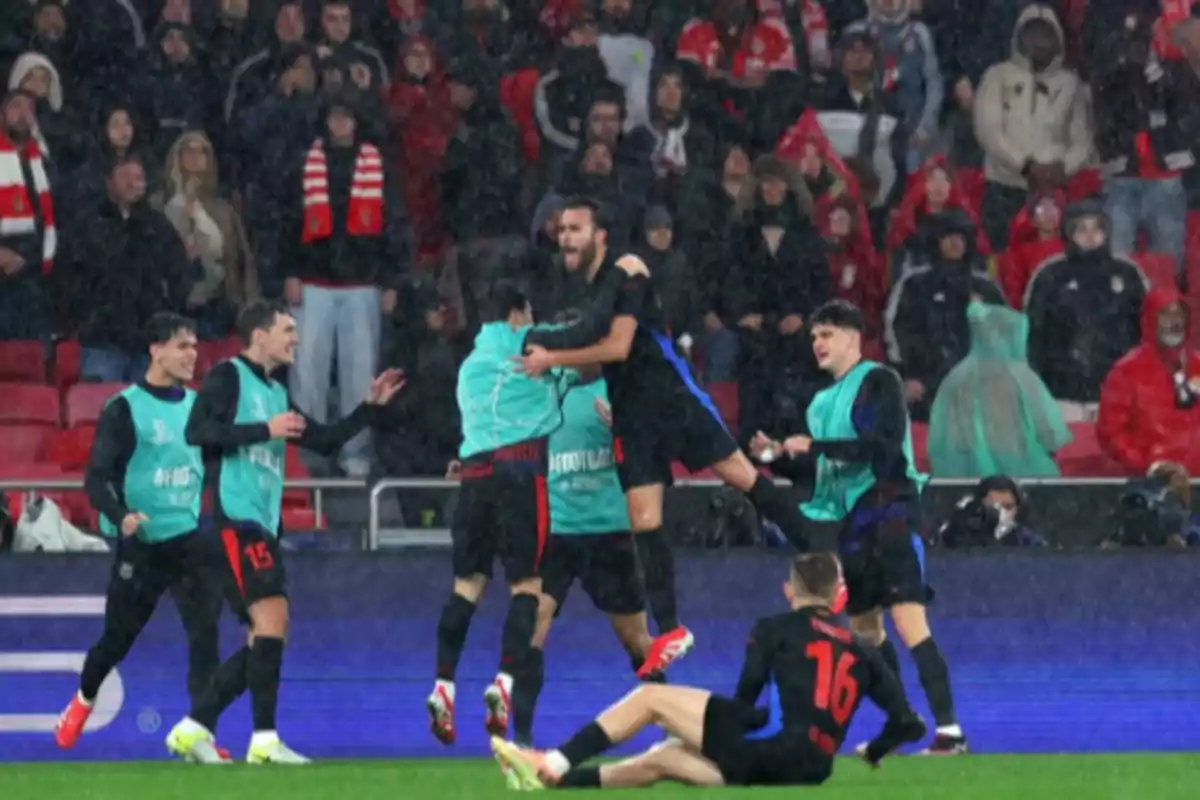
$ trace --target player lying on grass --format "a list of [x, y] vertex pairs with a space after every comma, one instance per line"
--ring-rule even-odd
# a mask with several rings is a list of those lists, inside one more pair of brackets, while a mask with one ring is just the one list
[[[492, 749], [502, 768], [513, 774], [509, 784], [521, 789], [642, 787], [666, 780], [702, 786], [747, 785], [810, 785], [823, 783], [832, 774], [833, 760], [864, 695], [887, 713], [888, 724], [866, 749], [864, 758], [874, 766], [899, 746], [923, 738], [926, 726], [907, 704], [901, 685], [874, 648], [860, 646], [849, 631], [841, 628], [829, 608], [842, 582], [840, 564], [833, 554], [817, 553], [797, 556], [783, 590], [792, 610], [759, 620], [752, 629], [735, 698], [730, 700], [699, 688], [643, 684], [580, 730], [560, 748], [550, 751], [529, 750], [493, 737]], [[585, 762], [626, 741], [650, 725], [657, 725], [673, 738], [633, 758], [599, 766], [585, 766]], [[747, 734], [763, 725], [768, 715], [753, 706], [769, 683], [777, 695], [778, 727], [752, 738]]]

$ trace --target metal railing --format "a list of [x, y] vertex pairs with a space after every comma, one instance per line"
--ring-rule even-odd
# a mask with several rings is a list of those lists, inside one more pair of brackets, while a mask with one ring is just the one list
[[[383, 493], [392, 490], [451, 490], [458, 483], [441, 478], [386, 478], [375, 483], [369, 490], [369, 519], [363, 542], [364, 549], [377, 550], [380, 544], [381, 524], [380, 502]], [[367, 490], [367, 482], [361, 479], [337, 478], [286, 479], [284, 490], [303, 490], [313, 492], [313, 509], [317, 520], [324, 520], [324, 493], [331, 491]], [[82, 491], [84, 482], [79, 479], [18, 479], [14, 480], [0, 480], [0, 491], [17, 491], [25, 493], [30, 500], [36, 492], [53, 491]], [[1118, 486], [1126, 484], [1127, 478], [1059, 478], [1034, 478], [1017, 481], [1022, 487], [1043, 486]], [[696, 488], [715, 488], [724, 485], [719, 479], [682, 478], [675, 481], [675, 487]], [[979, 481], [970, 479], [933, 479], [930, 484], [935, 487], [964, 488], [976, 485]], [[1200, 477], [1192, 481], [1193, 486], [1200, 486]], [[776, 484], [787, 485], [788, 481], [776, 480]]]

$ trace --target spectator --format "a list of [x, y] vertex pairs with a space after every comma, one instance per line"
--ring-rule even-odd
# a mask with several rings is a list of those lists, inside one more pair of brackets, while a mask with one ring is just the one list
[[664, 206], [652, 206], [647, 210], [644, 221], [644, 238], [635, 249], [646, 264], [661, 301], [666, 329], [689, 359], [701, 328], [699, 322], [699, 288], [692, 268], [683, 252], [673, 247], [673, 222], [669, 211]]
[[913, 418], [919, 421], [928, 420], [930, 406], [944, 378], [970, 351], [970, 334], [967, 318], [967, 307], [975, 296], [985, 303], [1004, 304], [1003, 294], [986, 272], [986, 265], [976, 252], [975, 243], [976, 225], [964, 211], [951, 210], [930, 219], [931, 238], [936, 244], [927, 265], [915, 267], [904, 274], [892, 290], [887, 307], [885, 337], [890, 361], [897, 366], [905, 382], [905, 393]]
[[[405, 261], [403, 206], [394, 181], [386, 177], [379, 147], [359, 137], [352, 94], [328, 102], [324, 118], [327, 135], [314, 140], [306, 156], [302, 181], [296, 185], [295, 210], [284, 219], [287, 226], [282, 237], [285, 297], [295, 310], [301, 340], [309, 343], [300, 353], [288, 379], [298, 406], [317, 421], [326, 420], [335, 345], [337, 349], [339, 411], [348, 415], [368, 390], [379, 362], [382, 318], [396, 309], [399, 273]], [[344, 445], [341, 468], [351, 477], [365, 477], [369, 472], [369, 434], [365, 431]]]
[[[756, 6], [763, 19], [780, 18], [787, 22], [800, 61], [802, 51], [807, 52], [807, 67], [811, 73], [818, 76], [828, 71], [836, 61], [831, 52], [830, 21], [825, 9], [820, 0], [757, 0]], [[839, 3], [840, 6], [848, 7], [853, 3]]]
[[1179, 462], [1191, 470], [1200, 468], [1200, 356], [1189, 343], [1190, 318], [1187, 306], [1179, 293], [1171, 287], [1158, 287], [1148, 294], [1141, 310], [1141, 343], [1115, 363], [1103, 382], [1097, 422], [1098, 439], [1106, 453], [1132, 473], [1142, 474], [1156, 461], [1167, 459]]
[[936, 393], [930, 416], [928, 451], [933, 474], [941, 478], [964, 478], [1003, 474], [1019, 478], [1056, 476], [1060, 473], [1053, 454], [1071, 441], [1071, 435], [1049, 390], [1029, 365], [1026, 356], [1029, 323], [1024, 314], [1007, 307], [972, 301], [966, 310], [972, 344], [969, 354], [950, 371]]
[[146, 92], [144, 116], [151, 124], [147, 143], [157, 162], [162, 163], [171, 144], [186, 130], [206, 130], [211, 116], [211, 97], [207, 75], [200, 64], [194, 30], [190, 26], [169, 22], [160, 25], [151, 36], [153, 50], [149, 58], [151, 66], [146, 82]]
[[193, 131], [184, 134], [171, 146], [164, 169], [165, 197], [160, 193], [157, 204], [184, 241], [186, 253], [201, 277], [192, 287], [187, 300], [187, 312], [197, 323], [197, 333], [203, 339], [223, 339], [232, 334], [238, 310], [258, 296], [258, 281], [245, 230], [239, 215], [232, 205], [218, 195], [218, 175], [215, 151], [211, 142], [202, 132]]
[[148, 318], [160, 311], [182, 311], [190, 289], [186, 254], [180, 237], [165, 216], [151, 208], [147, 200], [145, 170], [135, 155], [112, 165], [107, 178], [107, 196], [90, 216], [80, 218], [79, 230], [65, 240], [59, 275], [70, 320], [78, 320], [78, 337], [81, 347], [80, 375], [84, 381], [133, 382], [142, 378], [148, 365], [143, 334]]
[[622, 88], [626, 101], [625, 131], [630, 131], [649, 124], [651, 116], [652, 68], [655, 63], [655, 47], [646, 36], [643, 27], [633, 15], [634, 0], [601, 0], [598, 18], [599, 36], [597, 42], [598, 51], [605, 64], [608, 79]]
[[1046, 547], [1050, 543], [1027, 524], [1028, 504], [1016, 481], [1006, 475], [998, 474], [983, 478], [973, 489], [971, 493], [959, 499], [949, 519], [938, 528], [938, 538], [941, 544], [949, 548], [987, 547], [996, 545], [1026, 547]]
[[1193, 166], [1191, 119], [1199, 85], [1185, 64], [1158, 61], [1150, 54], [1152, 31], [1150, 19], [1130, 13], [1119, 33], [1104, 37], [1106, 45], [1092, 71], [1093, 100], [1096, 123], [1096, 144], [1106, 175], [1106, 210], [1112, 223], [1111, 248], [1119, 256], [1135, 252], [1139, 227], [1147, 229], [1149, 251], [1172, 255], [1182, 280], [1186, 231], [1187, 202], [1181, 171]]
[[0, 339], [35, 339], [48, 337], [50, 330], [49, 306], [44, 279], [54, 264], [57, 246], [57, 236], [51, 186], [38, 142], [34, 137], [34, 98], [24, 91], [9, 91], [0, 108], [0, 277]]
[[280, 3], [274, 15], [271, 44], [243, 60], [235, 67], [227, 84], [229, 88], [224, 100], [223, 109], [226, 125], [236, 124], [242, 115], [272, 94], [280, 73], [290, 67], [284, 54], [285, 49], [295, 52], [295, 47], [304, 43], [307, 25], [302, 3], [285, 1]]
[[1063, 253], [1062, 226], [1063, 210], [1066, 206], [1066, 194], [1061, 190], [1044, 190], [1033, 193], [1025, 207], [1014, 219], [1010, 229], [1008, 251], [998, 260], [998, 279], [1011, 305], [1018, 309], [1024, 308], [1024, 298], [1030, 279], [1041, 265]]
[[215, 86], [230, 87], [236, 71], [253, 53], [256, 40], [256, 31], [250, 16], [250, 0], [219, 0], [215, 27], [207, 37], [206, 48], [207, 66]]
[[933, 216], [950, 211], [958, 211], [970, 217], [975, 227], [975, 254], [985, 257], [989, 252], [988, 240], [978, 224], [978, 218], [969, 206], [964, 193], [946, 159], [940, 155], [927, 160], [919, 172], [910, 177], [901, 202], [892, 216], [887, 241], [887, 250], [895, 272], [901, 273], [910, 266], [925, 264], [930, 257], [928, 247], [937, 243], [930, 238], [927, 222]]
[[925, 157], [937, 134], [937, 125], [944, 95], [944, 86], [932, 35], [925, 23], [912, 18], [912, 0], [869, 0], [867, 18], [849, 28], [847, 33], [865, 31], [878, 42], [887, 61], [888, 82], [894, 85], [902, 115], [901, 129], [908, 139], [907, 171], [915, 170]]
[[699, 120], [694, 118], [689, 111], [691, 100], [685, 72], [679, 64], [670, 63], [658, 70], [655, 76], [649, 121], [645, 129], [651, 134], [650, 160], [655, 182], [650, 198], [671, 208], [676, 208], [685, 186], [695, 186], [704, 176], [698, 174], [712, 168], [715, 155], [713, 139]]
[[389, 70], [381, 53], [376, 49], [353, 37], [353, 16], [350, 0], [323, 0], [318, 41], [318, 52], [330, 52], [349, 65], [349, 74], [358, 91], [364, 93], [373, 89], [387, 91], [389, 84]]
[[610, 144], [605, 141], [596, 141], [581, 148], [577, 163], [569, 175], [560, 181], [559, 186], [542, 198], [534, 212], [534, 220], [545, 220], [548, 216], [547, 207], [559, 207], [563, 199], [575, 195], [586, 195], [593, 198], [605, 207], [611, 215], [608, 231], [609, 246], [617, 250], [629, 246], [634, 240], [635, 227], [642, 218], [643, 206], [637, 193], [626, 191], [622, 176], [617, 172], [616, 157]]
[[861, 204], [849, 195], [844, 193], [835, 198], [825, 197], [817, 202], [814, 217], [815, 225], [825, 241], [834, 297], [852, 302], [862, 310], [867, 326], [863, 339], [864, 354], [868, 358], [881, 361], [883, 354], [880, 348], [882, 333], [881, 326], [886, 295], [885, 264], [871, 242], [870, 230], [864, 230]]
[[1060, 403], [1068, 423], [1094, 420], [1101, 384], [1115, 362], [1139, 342], [1139, 316], [1147, 286], [1146, 277], [1134, 263], [1110, 253], [1108, 242], [1109, 220], [1097, 203], [1088, 201], [1069, 208], [1064, 221], [1065, 254], [1044, 264], [1031, 278], [1023, 304], [1030, 321], [1029, 361]]
[[536, 27], [536, 20], [517, 16], [522, 10], [522, 3], [507, 4], [502, 0], [461, 0], [458, 25], [444, 25], [439, 41], [439, 51], [445, 53], [449, 59], [478, 58], [487, 63], [492, 74], [499, 75], [524, 66], [533, 56], [528, 40]]
[[729, 313], [727, 323], [738, 332], [740, 358], [738, 367], [740, 427], [745, 439], [758, 430], [773, 429], [776, 393], [784, 388], [785, 379], [807, 380], [816, 371], [804, 325], [809, 312], [831, 298], [829, 269], [823, 257], [823, 247], [809, 216], [813, 203], [796, 168], [768, 154], [754, 161], [753, 178], [744, 182], [736, 213], [741, 225], [731, 230], [729, 256], [732, 269], [723, 286]]
[[26, 92], [35, 102], [35, 118], [33, 136], [38, 143], [42, 157], [53, 162], [57, 145], [70, 132], [70, 122], [61, 117], [64, 103], [62, 85], [57, 69], [43, 54], [28, 51], [20, 56], [9, 73], [8, 90]]
[[904, 118], [903, 110], [895, 94], [887, 91], [888, 74], [885, 67], [886, 57], [880, 49], [878, 41], [866, 30], [860, 28], [846, 33], [839, 42], [834, 62], [838, 71], [831, 76], [820, 103], [821, 110], [858, 112], [864, 114], [889, 115], [900, 121]]
[[418, 255], [438, 254], [446, 244], [439, 204], [440, 178], [448, 144], [455, 125], [455, 108], [443, 68], [436, 58], [431, 41], [415, 37], [403, 45], [396, 75], [388, 94], [387, 109], [394, 145], [389, 152], [389, 158], [398, 175], [402, 177], [406, 209], [410, 219]]
[[996, 250], [1006, 249], [1009, 223], [1025, 204], [1029, 190], [1065, 187], [1067, 182], [1087, 161], [1093, 149], [1087, 95], [1077, 75], [1063, 66], [1064, 43], [1062, 29], [1053, 11], [1045, 5], [1031, 4], [1021, 12], [1014, 35], [1013, 53], [1008, 61], [990, 67], [984, 75], [975, 98], [975, 134], [984, 151], [987, 183], [984, 194], [983, 217], [987, 238]]

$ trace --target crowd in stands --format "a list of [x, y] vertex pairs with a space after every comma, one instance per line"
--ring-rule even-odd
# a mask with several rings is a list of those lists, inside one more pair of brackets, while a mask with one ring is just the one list
[[[524, 279], [540, 312], [560, 304], [566, 279], [556, 260], [556, 218], [566, 196], [592, 194], [612, 211], [611, 246], [640, 253], [655, 279], [675, 338], [743, 438], [796, 420], [821, 380], [807, 344], [806, 315], [833, 296], [857, 302], [869, 317], [866, 353], [901, 372], [922, 459], [938, 476], [1140, 474], [1165, 458], [1200, 473], [1200, 366], [1188, 314], [1200, 281], [1200, 8], [1191, 0], [116, 0], [13, 0], [0, 8], [0, 76], [5, 80], [0, 150], [0, 423], [26, 423], [17, 381], [29, 378], [26, 342], [50, 354], [39, 379], [69, 393], [71, 384], [135, 381], [146, 367], [141, 331], [150, 314], [166, 308], [194, 316], [212, 359], [237, 350], [229, 340], [238, 308], [258, 296], [283, 296], [295, 309], [303, 345], [287, 380], [299, 405], [320, 420], [356, 406], [380, 365], [404, 368], [410, 383], [379, 430], [350, 442], [334, 466], [349, 475], [440, 475], [456, 449], [455, 368], [472, 341], [485, 288], [502, 275]], [[45, 457], [45, 441], [27, 455], [0, 446], [5, 460]]]

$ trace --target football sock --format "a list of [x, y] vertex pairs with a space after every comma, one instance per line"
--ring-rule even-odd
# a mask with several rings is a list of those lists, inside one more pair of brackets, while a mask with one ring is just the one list
[[437, 630], [437, 653], [436, 676], [439, 680], [453, 681], [464, 647], [471, 620], [476, 608], [475, 604], [457, 594], [453, 594], [441, 612]]
[[276, 637], [255, 636], [247, 662], [246, 680], [251, 695], [253, 727], [255, 731], [276, 731], [276, 712], [284, 646], [284, 639]]
[[209, 685], [199, 698], [194, 700], [190, 717], [210, 731], [214, 731], [219, 715], [247, 690], [248, 665], [250, 654], [250, 647], [243, 647], [235, 653], [218, 668]]
[[770, 520], [778, 526], [793, 547], [802, 552], [808, 552], [810, 545], [806, 535], [804, 522], [799, 512], [799, 506], [787, 493], [764, 476], [759, 475], [747, 496], [761, 516]]
[[900, 668], [897, 649], [890, 638], [886, 638], [879, 647], [880, 654], [885, 662], [897, 677], [900, 678]]
[[637, 553], [643, 569], [648, 604], [660, 635], [680, 626], [677, 611], [674, 560], [670, 545], [663, 530], [659, 528], [654, 530], [637, 532], [633, 537]]
[[516, 594], [511, 597], [502, 633], [500, 666], [498, 671], [515, 676], [527, 662], [527, 654], [531, 648], [531, 640], [536, 629], [538, 606], [538, 598], [531, 594]]
[[[643, 682], [656, 683], [668, 683], [665, 672], [658, 671], [649, 674], [639, 679]], [[636, 674], [641, 667], [645, 660], [644, 655], [630, 655], [631, 670]]]
[[913, 648], [911, 652], [918, 669], [919, 678], [938, 727], [955, 725], [957, 721], [955, 716], [947, 666], [934, 640], [931, 636]]
[[544, 650], [532, 646], [527, 654], [525, 666], [515, 677], [511, 699], [515, 741], [527, 744], [532, 742], [532, 726], [536, 703], [544, 684], [545, 673], [544, 668]]
[[556, 751], [550, 754], [553, 761], [553, 755], [560, 754], [573, 767], [601, 754], [614, 746], [608, 735], [597, 722], [593, 721], [582, 728], [565, 744]]
[[564, 776], [556, 788], [601, 788], [600, 768], [595, 766], [584, 766], [571, 769]]

